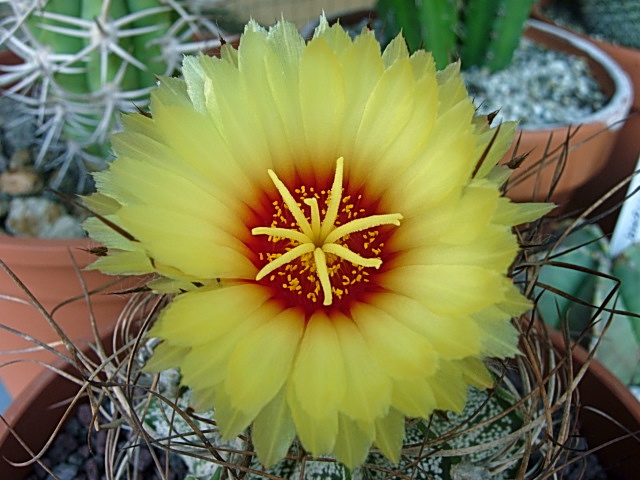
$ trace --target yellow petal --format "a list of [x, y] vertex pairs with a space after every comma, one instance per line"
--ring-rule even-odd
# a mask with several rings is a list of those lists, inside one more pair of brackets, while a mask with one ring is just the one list
[[[217, 167], [223, 170], [229, 168], [229, 174], [239, 168], [243, 173], [236, 173], [232, 177], [241, 176], [251, 179], [256, 182], [253, 187], [263, 189], [270, 183], [265, 170], [271, 167], [269, 160], [269, 148], [263, 125], [259, 118], [254, 114], [253, 98], [250, 93], [245, 91], [243, 80], [238, 69], [234, 66], [225, 62], [216, 63], [210, 60], [203, 65], [208, 68], [205, 90], [207, 108], [215, 126], [219, 131], [224, 141], [220, 142], [215, 141], [212, 135], [211, 145], [220, 145], [226, 158], [228, 151], [229, 161], [225, 162], [215, 162]], [[247, 191], [235, 191], [241, 198]], [[260, 184], [257, 179], [262, 177], [266, 177]], [[208, 156], [217, 150], [209, 150]], [[235, 85], [231, 90], [228, 85]], [[190, 134], [187, 138], [193, 138]]]
[[421, 215], [415, 215], [404, 219], [402, 228], [396, 230], [388, 245], [397, 251], [401, 251], [416, 247], [435, 245], [441, 242], [453, 245], [468, 245], [486, 228], [495, 212], [499, 201], [498, 193], [495, 188], [480, 187], [466, 188], [459, 198], [453, 198], [440, 204], [436, 207], [421, 211]]
[[[507, 151], [512, 145], [517, 126], [517, 122], [504, 122], [500, 124], [499, 131], [495, 128], [487, 130], [479, 139], [479, 143], [476, 151], [476, 155], [479, 160], [486, 151], [486, 158], [476, 173], [475, 178], [483, 178], [487, 176], [495, 166], [504, 156]], [[491, 149], [487, 151], [487, 147], [491, 141]]]
[[391, 185], [389, 195], [397, 196], [396, 208], [407, 217], [424, 214], [424, 209], [437, 207], [439, 203], [451, 199], [455, 200], [462, 190], [463, 186], [470, 176], [475, 165], [473, 156], [476, 140], [469, 122], [474, 108], [462, 103], [445, 112], [437, 119], [429, 142], [411, 167], [402, 172]]
[[318, 310], [309, 320], [300, 345], [292, 375], [292, 379], [296, 395], [301, 406], [309, 416], [319, 419], [336, 410], [339, 403], [345, 395], [346, 386], [345, 369], [343, 354], [336, 330], [334, 325], [322, 310]]
[[349, 107], [344, 112], [343, 134], [338, 140], [338, 151], [346, 158], [350, 160], [359, 156], [359, 152], [353, 148], [360, 125], [364, 109], [371, 94], [384, 70], [380, 54], [380, 46], [372, 33], [366, 33], [357, 37], [351, 45], [343, 54], [341, 58], [345, 89], [345, 98], [349, 99]]
[[392, 316], [379, 309], [363, 303], [359, 303], [352, 308], [351, 314], [373, 357], [386, 373], [395, 379], [402, 379], [423, 378], [432, 374], [437, 368], [438, 356], [431, 345], [423, 335], [407, 327]]
[[383, 61], [386, 68], [390, 67], [395, 63], [401, 60], [405, 60], [409, 58], [409, 52], [406, 43], [405, 39], [401, 35], [397, 35], [385, 48], [382, 55]]
[[358, 156], [351, 161], [358, 162], [354, 167], [359, 171], [365, 171], [366, 166], [364, 162], [368, 164], [375, 164], [394, 142], [398, 135], [403, 131], [410, 119], [412, 114], [415, 88], [415, 83], [409, 59], [397, 61], [394, 65], [384, 71], [369, 98], [363, 112], [354, 146]]
[[343, 353], [346, 375], [346, 391], [339, 406], [340, 411], [355, 420], [366, 423], [371, 423], [386, 413], [391, 397], [391, 380], [381, 367], [377, 360], [387, 361], [374, 354], [367, 345], [360, 331], [352, 320], [336, 312], [332, 314], [332, 319], [339, 337], [340, 345]]
[[507, 228], [500, 226], [488, 226], [481, 234], [468, 244], [462, 245], [451, 245], [444, 242], [412, 249], [401, 254], [394, 262], [394, 267], [405, 265], [473, 265], [505, 273], [512, 262], [519, 248], [516, 238]]
[[489, 388], [495, 385], [495, 380], [485, 364], [481, 359], [474, 357], [469, 357], [464, 359], [451, 362], [453, 366], [461, 372], [464, 378], [465, 382], [478, 388], [483, 389]]
[[121, 274], [132, 275], [140, 275], [154, 272], [154, 268], [147, 255], [141, 252], [112, 252], [107, 256], [101, 257], [85, 268], [89, 270], [99, 270], [103, 273], [117, 275]]
[[219, 388], [215, 392], [214, 398], [215, 412], [215, 418], [221, 434], [224, 440], [232, 440], [245, 430], [255, 418], [255, 412], [247, 412], [237, 409], [229, 397], [224, 390]]
[[456, 360], [449, 362], [442, 362], [439, 370], [434, 376], [430, 378], [429, 383], [436, 401], [437, 408], [443, 410], [450, 410], [458, 413], [462, 412], [467, 400], [468, 386], [464, 380], [460, 371], [456, 367]]
[[291, 444], [295, 436], [295, 428], [287, 401], [286, 390], [284, 386], [280, 391], [261, 411], [255, 419], [252, 426], [252, 434], [251, 438], [260, 462], [267, 468], [273, 465], [279, 460], [286, 455]]
[[381, 293], [372, 298], [371, 304], [393, 316], [407, 327], [425, 336], [437, 352], [440, 358], [448, 359], [461, 358], [479, 354], [482, 348], [482, 331], [476, 321], [470, 317], [462, 315], [450, 316], [440, 316], [433, 313], [417, 300], [401, 295], [390, 293]]
[[404, 437], [405, 427], [405, 418], [396, 408], [391, 408], [387, 415], [376, 421], [376, 431], [375, 444], [380, 450], [392, 463], [396, 464], [399, 460]]
[[162, 312], [159, 319], [149, 333], [149, 336], [165, 339], [170, 339], [173, 344], [186, 347], [190, 347], [217, 341], [223, 336], [229, 333], [242, 324], [243, 320], [248, 318], [261, 307], [268, 309], [262, 313], [266, 315], [280, 309], [273, 310], [274, 306], [265, 303], [269, 297], [269, 291], [253, 284], [240, 284], [218, 289], [214, 286], [203, 288], [177, 296]]
[[269, 158], [273, 160], [273, 167], [282, 178], [291, 177], [295, 171], [293, 162], [281, 161], [296, 157], [298, 139], [289, 137], [287, 133], [287, 121], [290, 121], [291, 110], [295, 108], [295, 99], [290, 91], [282, 92], [284, 77], [282, 69], [277, 70], [269, 66], [281, 64], [278, 53], [273, 47], [273, 42], [267, 40], [264, 32], [249, 31], [243, 36], [239, 54], [239, 68], [245, 92], [253, 98], [253, 113], [261, 124], [269, 150]]
[[233, 352], [229, 360], [227, 377], [224, 384], [224, 388], [233, 406], [238, 409], [256, 414], [263, 407], [281, 390], [290, 371], [303, 332], [304, 316], [302, 312], [296, 309], [286, 309], [267, 322], [244, 337]]
[[162, 342], [153, 349], [153, 355], [145, 364], [143, 369], [145, 372], [158, 373], [169, 369], [178, 367], [190, 349], [187, 347], [178, 347], [166, 342]]
[[339, 425], [338, 434], [334, 448], [334, 454], [337, 460], [342, 463], [350, 469], [353, 469], [363, 463], [368, 453], [374, 437], [366, 431], [360, 428], [356, 422], [344, 415], [339, 415]]
[[494, 307], [488, 309], [473, 315], [478, 320], [478, 324], [482, 331], [482, 353], [487, 356], [503, 358], [512, 357], [519, 353], [518, 346], [519, 333], [510, 321], [511, 316]]
[[414, 417], [427, 418], [432, 412], [432, 411], [440, 406], [434, 393], [433, 382], [435, 377], [430, 377], [427, 379], [395, 380], [393, 387], [393, 392], [392, 403], [393, 407], [400, 411], [405, 415], [409, 417]]
[[338, 413], [335, 409], [330, 411], [325, 408], [317, 412], [312, 416], [302, 407], [298, 398], [297, 388], [293, 386], [293, 382], [289, 382], [287, 389], [287, 399], [297, 433], [305, 449], [309, 451], [315, 456], [320, 456], [325, 454], [329, 454], [333, 450], [338, 432]]
[[[178, 164], [183, 168], [190, 167], [201, 175], [212, 185], [235, 198], [243, 196], [253, 185], [250, 180], [257, 172], [250, 172], [249, 176], [246, 171], [236, 160], [237, 156], [234, 150], [235, 146], [229, 145], [226, 139], [228, 135], [218, 126], [205, 115], [197, 113], [192, 107], [162, 104], [158, 102], [152, 105], [154, 118], [158, 129], [167, 139], [167, 143], [176, 157], [180, 159]], [[258, 138], [254, 135], [251, 142], [245, 141], [245, 146], [249, 147]], [[219, 199], [224, 200], [222, 193], [213, 192]], [[245, 131], [246, 135], [252, 133]]]
[[152, 206], [125, 206], [119, 211], [119, 216], [125, 229], [146, 246], [146, 251], [152, 260], [179, 269], [185, 273], [204, 280], [218, 278], [253, 279], [258, 269], [249, 261], [243, 248], [236, 239], [210, 221], [183, 213]]
[[416, 81], [413, 99], [413, 108], [408, 121], [404, 128], [400, 131], [388, 150], [375, 162], [364, 162], [358, 165], [364, 167], [365, 171], [358, 171], [353, 173], [367, 178], [367, 188], [374, 192], [384, 192], [389, 184], [389, 178], [396, 176], [411, 166], [413, 162], [420, 161], [422, 153], [432, 136], [436, 118], [438, 100], [435, 75], [426, 75]]
[[536, 220], [548, 213], [555, 208], [555, 204], [545, 203], [512, 203], [507, 197], [500, 199], [500, 207], [495, 213], [494, 222], [504, 225], [518, 225]]
[[351, 39], [348, 33], [338, 24], [334, 24], [328, 28], [324, 29], [318, 37], [322, 37], [327, 43], [333, 51], [339, 55], [349, 48], [351, 44]]
[[[230, 423], [236, 424], [236, 418], [254, 418], [257, 412], [253, 411], [243, 412], [235, 406], [223, 387], [219, 387], [228, 376], [228, 363], [233, 353], [245, 338], [278, 313], [279, 309], [271, 303], [266, 303], [245, 318], [235, 316], [232, 328], [226, 327], [226, 334], [212, 333], [210, 328], [203, 332], [195, 330], [190, 331], [193, 338], [203, 333], [210, 338], [215, 336], [214, 340], [204, 341], [199, 338], [192, 340], [193, 346], [183, 360], [180, 366], [184, 383], [197, 389], [216, 388], [216, 403], [219, 395], [226, 402], [225, 413]], [[195, 293], [190, 292], [183, 295], [191, 295]], [[241, 421], [242, 429], [246, 426]]]
[[299, 79], [300, 83], [300, 103], [307, 147], [307, 156], [313, 157], [320, 165], [315, 166], [314, 170], [318, 172], [317, 178], [321, 178], [329, 172], [339, 155], [336, 149], [336, 140], [342, 135], [342, 120], [344, 116], [345, 104], [345, 97], [343, 76], [337, 56], [323, 37], [318, 37], [309, 42], [303, 53], [300, 63]]
[[419, 301], [430, 310], [437, 314], [444, 315], [461, 315], [474, 313], [500, 301], [504, 298], [504, 291], [501, 284], [503, 277], [497, 272], [470, 265], [414, 265], [396, 268], [385, 273], [380, 283], [386, 288], [395, 292], [406, 295]]

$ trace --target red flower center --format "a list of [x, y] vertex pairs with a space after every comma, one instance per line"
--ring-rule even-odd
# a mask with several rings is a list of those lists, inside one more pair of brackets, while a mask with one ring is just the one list
[[331, 188], [304, 185], [286, 186], [272, 170], [268, 172], [280, 196], [271, 202], [271, 209], [265, 214], [264, 225], [251, 229], [256, 243], [252, 242], [252, 248], [257, 254], [257, 265], [260, 270], [255, 280], [272, 288], [276, 296], [281, 298], [289, 305], [301, 306], [310, 313], [320, 307], [339, 307], [376, 287], [372, 279], [382, 264], [384, 240], [388, 232], [388, 225], [399, 225], [401, 214], [376, 214], [377, 202], [366, 201], [361, 193], [343, 187], [343, 161], [339, 158]]

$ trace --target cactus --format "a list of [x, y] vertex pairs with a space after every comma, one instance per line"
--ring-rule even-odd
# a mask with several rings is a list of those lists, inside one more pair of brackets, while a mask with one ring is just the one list
[[376, 6], [377, 15], [383, 20], [385, 35], [390, 38], [402, 30], [410, 49], [414, 50], [423, 47], [432, 52], [437, 66], [440, 70], [457, 57], [461, 59], [462, 69], [474, 66], [486, 66], [493, 72], [508, 66], [522, 34], [524, 24], [535, 0], [432, 0], [428, 1], [412, 0], [378, 0]]
[[[0, 85], [24, 106], [24, 114], [33, 116], [37, 121], [42, 142], [35, 164], [39, 170], [60, 172], [51, 185], [54, 189], [63, 181], [65, 172], [72, 168], [83, 182], [87, 180], [86, 172], [103, 168], [109, 155], [109, 135], [119, 127], [119, 112], [126, 112], [147, 106], [149, 93], [155, 84], [155, 75], [170, 75], [179, 67], [183, 54], [219, 46], [221, 32], [210, 14], [221, 0], [200, 1], [192, 0], [30, 0], [22, 1], [0, 0], [0, 5], [9, 10], [0, 23], [0, 44], [10, 49], [24, 60], [22, 64], [4, 68], [0, 72]], [[88, 186], [80, 183], [77, 187], [81, 194]], [[210, 40], [196, 41], [196, 36]]]
[[[494, 471], [492, 478], [499, 479], [514, 478], [524, 445], [524, 435], [512, 442], [500, 442], [506, 437], [521, 434], [528, 408], [522, 405], [513, 408], [520, 396], [510, 382], [492, 392], [471, 388], [469, 392], [469, 400], [463, 412], [435, 415], [429, 420], [411, 420], [407, 426], [404, 440], [405, 453], [396, 466], [377, 451], [370, 452], [364, 466], [350, 472], [342, 464], [322, 458], [300, 462], [298, 446], [292, 447], [289, 456], [266, 471], [274, 478], [297, 480], [313, 480], [386, 479], [391, 471], [399, 478], [447, 479], [488, 478], [489, 472]], [[224, 467], [207, 459], [207, 450], [194, 432], [193, 426], [177, 415], [172, 415], [172, 407], [154, 397], [142, 410], [142, 420], [152, 437], [162, 439], [180, 435], [186, 441], [183, 449], [194, 456], [182, 456], [193, 478], [220, 478]], [[197, 428], [207, 433], [207, 438], [214, 446], [222, 449], [224, 461], [242, 464], [246, 444], [240, 437], [226, 441], [212, 428], [210, 420], [196, 421]], [[178, 370], [170, 369], [161, 373], [158, 382], [161, 392], [169, 398], [177, 398], [177, 406], [187, 410], [191, 394], [189, 389], [180, 391]], [[257, 480], [266, 477], [257, 473], [262, 470], [255, 457], [249, 466], [254, 470], [246, 475], [246, 479]], [[447, 439], [421, 451], [416, 447], [438, 438]], [[211, 410], [199, 418], [215, 418], [215, 411]]]
[[[597, 225], [588, 225], [570, 233], [558, 248], [554, 250], [548, 260], [565, 264], [561, 266], [548, 263], [543, 265], [538, 276], [537, 311], [546, 323], [557, 328], [567, 329], [572, 338], [581, 340], [589, 347], [594, 347], [596, 342], [600, 341], [596, 357], [615, 374], [620, 380], [629, 385], [640, 385], [640, 313], [640, 299], [637, 294], [640, 283], [640, 244], [633, 245], [616, 257], [610, 256], [608, 243], [604, 238], [604, 234]], [[566, 296], [553, 293], [551, 288], [563, 292]], [[566, 227], [560, 226], [560, 232]]]
[[634, 48], [640, 48], [640, 0], [579, 0], [582, 21], [591, 33], [601, 36], [608, 40], [621, 45]]

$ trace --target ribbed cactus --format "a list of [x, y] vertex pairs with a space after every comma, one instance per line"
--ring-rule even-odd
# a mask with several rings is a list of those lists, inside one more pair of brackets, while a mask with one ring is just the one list
[[[70, 169], [93, 170], [102, 168], [109, 153], [108, 137], [119, 125], [119, 112], [126, 112], [147, 106], [149, 93], [155, 82], [155, 75], [170, 75], [179, 67], [184, 53], [220, 46], [220, 32], [213, 15], [219, 0], [0, 0], [3, 7], [10, 7], [9, 13], [0, 21], [0, 44], [16, 53], [25, 63], [10, 67], [0, 67], [0, 85], [24, 105], [26, 114], [36, 118], [43, 141], [36, 163], [37, 168], [64, 172]], [[51, 155], [51, 148], [61, 140], [65, 146], [63, 155]]]
[[[613, 259], [609, 253], [609, 245], [598, 225], [588, 225], [569, 234], [559, 247], [545, 260], [557, 263], [542, 266], [538, 280], [540, 287], [537, 294], [537, 310], [545, 323], [561, 329], [567, 328], [574, 340], [579, 338], [590, 347], [600, 340], [596, 356], [618, 377], [628, 385], [640, 385], [640, 318], [633, 315], [640, 315], [640, 244], [633, 245]], [[552, 291], [563, 292], [564, 296]]]
[[[298, 446], [292, 447], [289, 456], [266, 471], [272, 478], [296, 480], [382, 480], [392, 478], [408, 478], [442, 480], [484, 479], [504, 480], [514, 478], [524, 454], [527, 435], [533, 435], [523, 428], [527, 415], [541, 415], [540, 409], [531, 409], [523, 403], [516, 405], [522, 396], [508, 380], [504, 387], [500, 386], [491, 392], [470, 388], [467, 404], [462, 412], [435, 415], [429, 420], [413, 420], [408, 423], [404, 440], [404, 452], [398, 464], [393, 464], [380, 453], [373, 450], [368, 456], [364, 466], [350, 472], [341, 464], [326, 458], [300, 461]], [[194, 428], [178, 415], [172, 414], [172, 409], [158, 398], [154, 398], [142, 408], [143, 421], [151, 438], [164, 439], [179, 435], [187, 441], [183, 449], [194, 456], [182, 456], [191, 475], [186, 478], [221, 478], [224, 467], [211, 461]], [[248, 445], [240, 438], [225, 441], [211, 426], [210, 421], [195, 421], [198, 429], [208, 433], [208, 440], [215, 446], [221, 448], [224, 461], [241, 464]], [[159, 382], [162, 393], [172, 398], [178, 398], [177, 405], [184, 409], [188, 408], [191, 390], [179, 394], [179, 372], [169, 369], [161, 374]], [[248, 466], [256, 472], [262, 470], [258, 461], [255, 457]], [[249, 480], [262, 480], [267, 477], [249, 472], [245, 478]], [[216, 417], [213, 410], [201, 415], [201, 418]], [[418, 447], [437, 438], [443, 439], [423, 448]]]
[[485, 66], [494, 72], [508, 66], [522, 34], [524, 24], [535, 0], [378, 0], [376, 6], [377, 13], [384, 23], [383, 31], [388, 38], [402, 31], [411, 50], [423, 47], [432, 52], [438, 68], [443, 68], [449, 63], [457, 58], [461, 58], [462, 68]]
[[582, 17], [584, 23], [591, 33], [599, 35], [617, 44], [634, 48], [640, 48], [640, 0], [579, 0]]

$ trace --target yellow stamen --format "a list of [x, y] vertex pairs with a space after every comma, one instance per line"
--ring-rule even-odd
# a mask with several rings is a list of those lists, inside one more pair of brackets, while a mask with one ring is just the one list
[[287, 188], [277, 176], [274, 171], [269, 169], [268, 173], [281, 196], [297, 223], [302, 233], [311, 238], [313, 235], [311, 228], [306, 218], [293, 197]]
[[297, 230], [281, 228], [271, 227], [257, 227], [252, 229], [251, 233], [254, 235], [267, 235], [280, 238], [285, 238], [296, 241], [300, 243], [305, 243], [308, 241], [308, 237], [304, 234]]
[[322, 250], [326, 253], [331, 253], [344, 259], [354, 264], [379, 269], [382, 263], [381, 259], [375, 258], [370, 259], [363, 257], [340, 244], [331, 243], [327, 243], [322, 246]]
[[328, 234], [324, 240], [327, 243], [332, 243], [349, 234], [376, 227], [378, 226], [392, 224], [397, 226], [401, 223], [399, 222], [403, 217], [399, 214], [386, 214], [382, 215], [374, 215], [353, 220], [343, 225], [337, 227]]
[[[316, 197], [312, 198], [306, 199], [303, 202], [311, 207], [311, 228], [315, 235], [320, 231], [321, 222], [320, 221], [320, 215], [318, 203]], [[315, 238], [312, 240], [316, 241], [319, 240]]]
[[321, 288], [324, 296], [323, 305], [331, 305], [333, 301], [333, 288], [331, 284], [331, 277], [337, 269], [335, 265], [328, 267], [326, 254], [330, 254], [362, 267], [380, 268], [382, 260], [378, 258], [365, 258], [341, 244], [336, 243], [347, 235], [383, 225], [399, 225], [403, 215], [397, 213], [393, 214], [372, 215], [367, 217], [358, 218], [336, 227], [336, 223], [342, 198], [343, 166], [343, 157], [337, 159], [335, 175], [329, 195], [325, 218], [321, 221], [318, 200], [314, 197], [303, 199], [304, 203], [310, 207], [311, 224], [288, 189], [272, 170], [268, 170], [269, 175], [297, 224], [300, 230], [272, 227], [257, 227], [252, 229], [252, 235], [268, 235], [272, 237], [289, 239], [299, 244], [274, 258], [258, 272], [256, 278], [257, 282], [275, 270], [286, 265], [304, 255], [313, 252], [313, 260], [316, 276]]
[[323, 305], [331, 305], [332, 301], [332, 291], [329, 274], [327, 267], [325, 254], [320, 247], [314, 250], [314, 259], [316, 267], [316, 272], [323, 290], [324, 298]]
[[259, 281], [267, 275], [278, 268], [287, 264], [299, 257], [307, 253], [314, 251], [315, 246], [310, 243], [305, 243], [298, 246], [276, 258], [262, 268], [256, 276], [256, 280]]
[[320, 235], [325, 238], [334, 226], [338, 213], [342, 195], [343, 167], [343, 157], [337, 158], [336, 169], [333, 183], [331, 188], [329, 202], [326, 215], [321, 227]]

